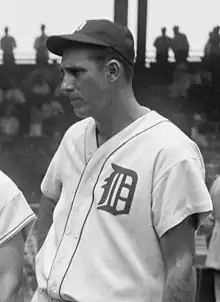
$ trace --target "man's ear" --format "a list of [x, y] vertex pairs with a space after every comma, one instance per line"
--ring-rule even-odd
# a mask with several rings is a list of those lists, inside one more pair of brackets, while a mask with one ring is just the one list
[[107, 67], [107, 74], [108, 80], [112, 82], [116, 81], [119, 77], [121, 73], [121, 67], [120, 63], [116, 60], [112, 59], [112, 60], [108, 62]]

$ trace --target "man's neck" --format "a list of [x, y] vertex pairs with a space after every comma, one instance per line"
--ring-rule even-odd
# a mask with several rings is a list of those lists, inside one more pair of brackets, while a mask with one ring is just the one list
[[136, 101], [134, 96], [134, 100], [128, 100], [124, 102], [120, 102], [117, 108], [113, 108], [115, 109], [113, 110], [110, 109], [102, 119], [96, 120], [97, 136], [98, 145], [100, 145], [118, 133], [150, 110], [148, 108], [140, 106]]

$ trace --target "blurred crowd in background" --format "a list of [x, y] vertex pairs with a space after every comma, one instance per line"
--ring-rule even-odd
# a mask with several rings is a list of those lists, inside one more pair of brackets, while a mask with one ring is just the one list
[[60, 88], [60, 67], [55, 59], [49, 65], [49, 55], [45, 43], [47, 36], [45, 32], [45, 25], [41, 25], [41, 35], [37, 37], [34, 43], [34, 48], [36, 52], [36, 64], [24, 73], [20, 72], [21, 67], [15, 63], [14, 50], [16, 46], [16, 42], [15, 38], [9, 35], [9, 28], [5, 27], [5, 35], [1, 40], [2, 57], [3, 61], [2, 70], [0, 78], [0, 147], [1, 151], [15, 142], [17, 138], [24, 137], [52, 137], [58, 135], [56, 131], [56, 127], [62, 116], [69, 111], [68, 102], [66, 102], [66, 97], [62, 92]]
[[[2, 63], [0, 77], [0, 148], [2, 151], [19, 137], [51, 137], [62, 136], [63, 132], [69, 124], [66, 121], [66, 126], [63, 126], [63, 131], [57, 131], [57, 126], [63, 118], [71, 112], [71, 108], [60, 88], [60, 69], [59, 64], [55, 59], [51, 62], [48, 51], [45, 46], [45, 42], [47, 38], [46, 27], [43, 23], [40, 27], [40, 35], [33, 42], [33, 47], [35, 51], [35, 65], [28, 69], [17, 64], [14, 55], [14, 51], [17, 46], [16, 38], [10, 35], [8, 26], [4, 30], [4, 35], [1, 39]], [[204, 55], [199, 63], [194, 64], [189, 61], [190, 44], [185, 34], [180, 29], [177, 25], [173, 27], [173, 37], [169, 37], [166, 33], [167, 29], [164, 26], [161, 30], [161, 35], [155, 39], [154, 45], [156, 62], [151, 64], [150, 68], [151, 72], [150, 78], [146, 78], [146, 74], [135, 73], [136, 80], [138, 87], [140, 76], [144, 87], [148, 87], [154, 85], [165, 87], [167, 96], [172, 99], [190, 99], [186, 106], [191, 107], [197, 124], [205, 124], [207, 130], [207, 119], [212, 125], [212, 129], [218, 127], [218, 122], [220, 115], [220, 108], [219, 104], [220, 92], [219, 86], [220, 80], [220, 41], [219, 26], [215, 26], [209, 34], [209, 37], [204, 48]], [[175, 62], [170, 63], [170, 58], [173, 54]], [[77, 118], [73, 115], [70, 120], [70, 124]]]

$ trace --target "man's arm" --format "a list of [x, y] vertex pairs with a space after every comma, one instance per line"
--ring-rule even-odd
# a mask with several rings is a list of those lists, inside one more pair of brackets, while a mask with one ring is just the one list
[[20, 301], [18, 296], [20, 296], [20, 291], [22, 286], [23, 276], [24, 251], [24, 235], [20, 232], [6, 242], [0, 246], [0, 302], [15, 302]]
[[53, 220], [53, 215], [54, 209], [57, 203], [57, 201], [50, 198], [49, 198], [43, 194], [42, 194], [39, 211], [38, 217], [37, 228], [38, 229], [37, 234], [38, 250], [40, 249], [44, 242], [50, 228], [52, 224]]
[[164, 289], [162, 302], [191, 302], [195, 301], [196, 295], [196, 271], [194, 266], [195, 248], [195, 238], [196, 218], [195, 214], [187, 218], [182, 222], [178, 225], [168, 231], [162, 236], [160, 240], [160, 244], [163, 256], [165, 267], [165, 285]]

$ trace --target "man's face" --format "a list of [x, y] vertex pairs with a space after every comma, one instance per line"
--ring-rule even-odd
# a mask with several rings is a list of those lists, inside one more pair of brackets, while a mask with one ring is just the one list
[[97, 63], [89, 59], [89, 50], [82, 48], [79, 49], [66, 51], [62, 58], [61, 70], [62, 74], [62, 82], [61, 86], [62, 90], [68, 94], [71, 103], [74, 109], [75, 114], [79, 117], [83, 118], [90, 117], [94, 117], [94, 118], [102, 116], [106, 107], [109, 95], [108, 96], [108, 91], [109, 85], [106, 74], [106, 70], [104, 66], [102, 69], [98, 68]]

